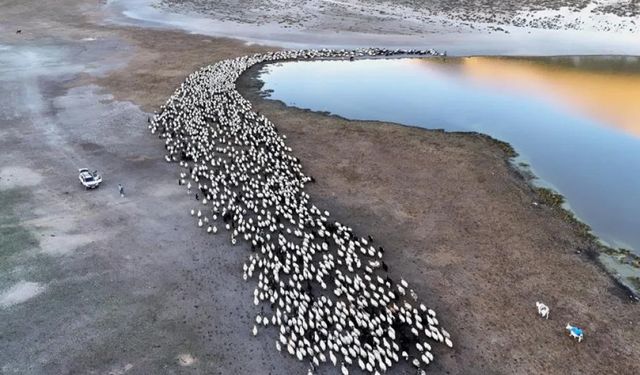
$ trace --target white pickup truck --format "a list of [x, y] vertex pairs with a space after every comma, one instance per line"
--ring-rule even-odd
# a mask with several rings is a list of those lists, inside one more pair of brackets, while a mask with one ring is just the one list
[[81, 183], [87, 190], [97, 188], [102, 181], [102, 177], [96, 172], [98, 171], [90, 172], [88, 168], [79, 169], [79, 179]]

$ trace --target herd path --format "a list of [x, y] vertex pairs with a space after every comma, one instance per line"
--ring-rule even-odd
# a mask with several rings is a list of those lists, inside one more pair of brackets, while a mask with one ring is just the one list
[[[247, 251], [229, 246], [227, 239], [200, 233], [187, 213], [193, 204], [171, 176], [176, 170], [164, 161], [163, 143], [148, 134], [146, 118], [163, 103], [186, 76], [203, 65], [269, 49], [232, 40], [141, 27], [104, 25], [102, 12], [93, 1], [65, 0], [56, 3], [29, 0], [6, 3], [0, 15], [0, 151], [0, 372], [10, 374], [145, 373], [305, 373], [308, 364], [275, 354], [269, 330], [255, 338], [250, 334], [254, 313], [246, 308], [253, 295], [240, 276]], [[499, 148], [482, 137], [431, 132], [385, 124], [354, 122], [283, 107], [255, 96], [244, 75], [238, 89], [287, 136], [287, 143], [317, 182], [308, 192], [338, 220], [350, 223], [358, 233], [373, 233], [388, 252], [390, 270], [397, 270], [444, 317], [455, 341], [455, 350], [439, 353], [431, 373], [638, 373], [638, 306], [627, 302], [608, 278], [579, 250], [584, 245], [551, 209], [532, 210], [533, 197], [524, 183], [511, 173]], [[106, 180], [98, 190], [87, 192], [77, 182], [77, 167], [100, 169]], [[588, 338], [579, 346], [570, 341], [561, 328], [569, 321], [585, 326]], [[534, 303], [540, 297], [553, 308], [549, 322], [536, 319]], [[127, 198], [118, 197], [117, 183], [125, 185]]]

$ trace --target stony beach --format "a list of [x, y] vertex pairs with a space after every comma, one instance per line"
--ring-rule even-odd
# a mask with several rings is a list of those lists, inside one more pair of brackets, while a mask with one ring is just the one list
[[[5, 99], [0, 106], [0, 198], [1, 247], [0, 268], [0, 374], [139, 373], [305, 373], [309, 364], [275, 350], [276, 329], [253, 336], [253, 284], [242, 281], [242, 265], [250, 254], [248, 245], [230, 245], [228, 236], [210, 236], [196, 226], [188, 213], [195, 201], [176, 183], [178, 168], [165, 162], [163, 142], [147, 132], [147, 120], [193, 70], [226, 59], [279, 48], [162, 29], [115, 25], [105, 21], [107, 14], [99, 4], [67, 0], [54, 4], [27, 1], [5, 4], [0, 15], [0, 91]], [[404, 277], [423, 300], [436, 310], [455, 341], [454, 349], [436, 347], [437, 361], [428, 367], [429, 373], [638, 373], [638, 306], [593, 260], [589, 242], [556, 210], [544, 204], [527, 183], [508, 163], [509, 149], [483, 136], [422, 130], [390, 124], [354, 121], [290, 108], [260, 97], [254, 70], [240, 77], [238, 91], [276, 125], [307, 173], [317, 180], [306, 189], [317, 205], [361, 234], [371, 233], [384, 248], [391, 278]], [[86, 192], [76, 180], [77, 167], [98, 168], [106, 180], [98, 190]], [[587, 339], [578, 346], [562, 330], [568, 321], [579, 324], [587, 330]], [[536, 317], [535, 304], [540, 299], [553, 307], [548, 322]], [[399, 366], [392, 373], [414, 373], [411, 367]], [[117, 183], [125, 185], [127, 197], [119, 198]], [[318, 373], [335, 373], [338, 369], [324, 366]]]

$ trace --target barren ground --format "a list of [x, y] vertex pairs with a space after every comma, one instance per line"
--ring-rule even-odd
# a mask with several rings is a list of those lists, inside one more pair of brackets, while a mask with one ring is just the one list
[[[306, 365], [274, 351], [274, 332], [266, 330], [256, 338], [251, 336], [251, 287], [241, 280], [241, 264], [249, 252], [242, 246], [231, 247], [226, 236], [208, 236], [196, 227], [187, 212], [194, 204], [176, 184], [177, 167], [163, 162], [163, 144], [146, 131], [147, 115], [162, 104], [184, 77], [196, 68], [221, 59], [265, 50], [229, 39], [217, 39], [157, 29], [128, 28], [105, 25], [94, 2], [16, 0], [2, 3], [0, 26], [0, 235], [0, 374], [305, 373]], [[507, 165], [505, 152], [493, 142], [475, 135], [439, 133], [388, 124], [357, 122], [292, 109], [255, 97], [256, 84], [245, 76], [242, 87], [257, 108], [275, 122], [317, 183], [309, 189], [312, 197], [339, 220], [351, 224], [359, 233], [371, 233], [386, 250], [391, 274], [405, 277], [440, 315], [441, 322], [451, 329], [456, 349], [439, 351], [432, 373], [478, 374], [499, 373], [640, 373], [639, 311], [588, 256], [587, 246], [551, 208], [531, 206], [536, 198], [522, 179]], [[106, 182], [96, 191], [86, 191], [77, 183], [76, 169], [85, 166], [101, 170]], [[585, 327], [587, 339], [578, 346], [562, 330], [568, 321]], [[543, 300], [553, 308], [549, 322], [535, 316], [535, 300]], [[123, 183], [128, 196], [119, 198], [116, 184]]]

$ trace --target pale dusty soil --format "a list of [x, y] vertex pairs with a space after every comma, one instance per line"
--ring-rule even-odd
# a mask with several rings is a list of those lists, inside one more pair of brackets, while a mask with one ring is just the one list
[[[0, 245], [0, 374], [205, 374], [304, 373], [307, 365], [278, 355], [273, 345], [275, 332], [267, 332], [254, 339], [250, 332], [254, 314], [250, 300], [253, 286], [241, 280], [242, 264], [249, 252], [240, 246], [232, 247], [224, 236], [205, 236], [194, 224], [188, 213], [195, 204], [175, 182], [178, 167], [163, 162], [163, 143], [147, 132], [147, 117], [191, 71], [211, 61], [260, 50], [227, 40], [216, 40], [162, 31], [96, 25], [100, 15], [94, 3], [18, 1], [3, 4], [0, 14], [0, 96]], [[76, 179], [79, 166], [99, 169], [105, 180], [97, 190], [85, 191]], [[117, 184], [123, 183], [127, 197], [119, 198]]]
[[[146, 131], [148, 113], [158, 108], [185, 76], [198, 67], [215, 61], [266, 49], [237, 42], [165, 31], [102, 25], [96, 3], [67, 0], [54, 3], [35, 1], [5, 1], [0, 17], [0, 45], [12, 47], [0, 50], [0, 151], [0, 294], [6, 296], [27, 286], [46, 286], [0, 309], [0, 374], [54, 374], [305, 373], [306, 365], [274, 351], [272, 331], [251, 337], [251, 286], [241, 280], [241, 265], [249, 251], [241, 246], [232, 247], [224, 236], [207, 236], [192, 223], [187, 211], [195, 205], [175, 183], [177, 168], [162, 161], [163, 144]], [[277, 124], [310, 174], [319, 182], [309, 190], [315, 201], [361, 233], [371, 233], [386, 250], [391, 274], [404, 276], [441, 315], [442, 324], [451, 329], [456, 349], [441, 351], [431, 372], [464, 374], [515, 373], [639, 373], [638, 309], [587, 256], [574, 253], [585, 245], [551, 209], [531, 207], [535, 198], [523, 180], [508, 167], [503, 152], [492, 142], [477, 136], [433, 132], [385, 124], [356, 122], [290, 109], [252, 97], [258, 108]], [[77, 183], [77, 167], [99, 168], [106, 180], [98, 190], [87, 192]], [[578, 346], [563, 334], [563, 326], [570, 321], [586, 328], [587, 340]], [[550, 321], [537, 319], [534, 304], [540, 298], [552, 306]], [[123, 183], [128, 194], [123, 200], [117, 195], [117, 183]]]

